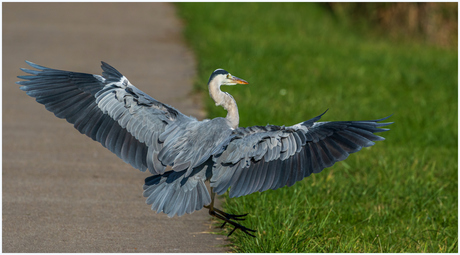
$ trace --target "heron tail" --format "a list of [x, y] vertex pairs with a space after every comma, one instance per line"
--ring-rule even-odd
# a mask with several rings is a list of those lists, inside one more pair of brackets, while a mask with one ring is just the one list
[[174, 172], [176, 171], [169, 171], [162, 175], [157, 175], [151, 176], [145, 179], [143, 196], [147, 198], [146, 203], [150, 205], [152, 209], [158, 213], [162, 212], [166, 213], [168, 217], [172, 217], [175, 215], [181, 216], [186, 213], [190, 214], [197, 210], [200, 210], [203, 206], [211, 203], [210, 195], [204, 182], [206, 179], [207, 165], [203, 164], [202, 166], [195, 168], [191, 175], [185, 177], [186, 171]]

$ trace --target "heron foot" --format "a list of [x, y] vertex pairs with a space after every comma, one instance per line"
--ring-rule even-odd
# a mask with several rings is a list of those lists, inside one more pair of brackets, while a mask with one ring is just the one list
[[216, 208], [212, 208], [214, 209], [209, 209], [209, 214], [214, 217], [215, 217], [224, 221], [224, 222], [221, 227], [222, 228], [224, 227], [226, 223], [228, 223], [235, 227], [234, 228], [227, 236], [230, 236], [236, 229], [240, 229], [241, 230], [245, 233], [253, 237], [256, 237], [252, 234], [248, 232], [256, 232], [256, 230], [249, 229], [234, 221], [231, 219], [239, 221], [244, 220], [246, 220], [243, 217], [247, 216], [248, 214], [237, 215], [233, 214], [229, 214], [222, 211]]
[[239, 220], [237, 221], [245, 220], [245, 218], [241, 218], [247, 216], [248, 214], [249, 213], [239, 215], [233, 214], [229, 214], [222, 211], [217, 208], [214, 208], [214, 212], [215, 211], [220, 214], [226, 218], [230, 220], [230, 219]]

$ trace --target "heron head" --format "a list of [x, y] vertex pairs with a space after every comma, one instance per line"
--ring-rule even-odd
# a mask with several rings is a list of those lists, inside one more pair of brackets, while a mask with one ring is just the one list
[[208, 83], [209, 83], [215, 80], [221, 85], [231, 85], [244, 84], [248, 84], [248, 82], [240, 78], [234, 76], [230, 74], [230, 73], [223, 69], [216, 69], [211, 75]]

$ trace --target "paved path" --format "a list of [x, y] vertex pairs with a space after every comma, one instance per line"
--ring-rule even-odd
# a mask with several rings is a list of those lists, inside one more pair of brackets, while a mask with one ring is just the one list
[[210, 234], [211, 222], [205, 209], [182, 217], [169, 218], [164, 214], [157, 214], [149, 209], [142, 195], [143, 180], [148, 174], [137, 171], [97, 143], [82, 135], [64, 120], [58, 119], [18, 88], [16, 76], [22, 74], [18, 68], [25, 67], [24, 59], [53, 68], [100, 74], [100, 59], [118, 68], [136, 86], [158, 100], [171, 105], [186, 114], [203, 118], [199, 105], [189, 99], [195, 69], [193, 56], [182, 41], [181, 24], [175, 16], [174, 5], [166, 3], [3, 3], [3, 214], [2, 239], [4, 252], [224, 252], [222, 245], [228, 244], [223, 236]]

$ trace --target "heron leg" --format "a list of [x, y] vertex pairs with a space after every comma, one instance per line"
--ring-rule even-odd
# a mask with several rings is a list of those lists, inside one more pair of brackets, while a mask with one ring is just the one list
[[211, 189], [211, 204], [207, 206], [203, 206], [208, 209], [209, 209], [209, 214], [214, 217], [215, 217], [224, 221], [224, 222], [221, 227], [222, 228], [224, 227], [226, 223], [228, 223], [234, 226], [234, 229], [227, 235], [229, 236], [237, 229], [241, 230], [245, 233], [253, 237], [256, 237], [247, 231], [256, 232], [256, 231], [245, 227], [236, 222], [231, 220], [231, 219], [238, 220], [245, 220], [244, 218], [240, 218], [248, 215], [246, 214], [239, 215], [229, 214], [224, 212], [214, 207], [214, 202], [215, 194], [212, 190], [212, 187]]
[[248, 215], [248, 213], [239, 215], [233, 214], [229, 214], [224, 212], [217, 208], [214, 208], [215, 211], [220, 214], [224, 216], [224, 217], [228, 219], [241, 220], [245, 220], [245, 218], [240, 218], [243, 217], [244, 217]]

